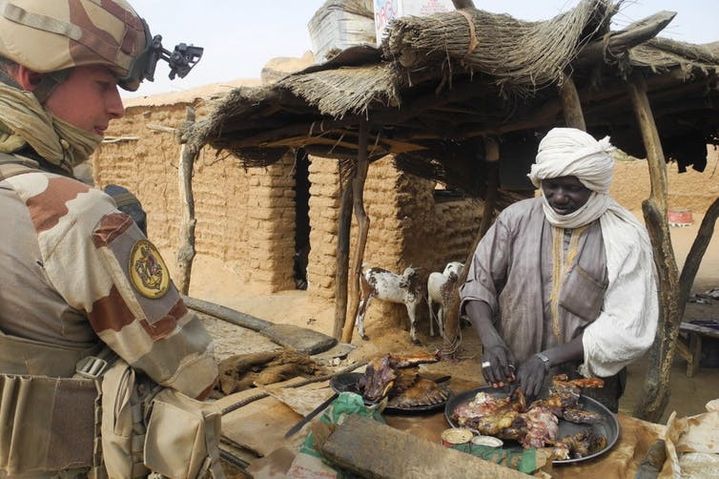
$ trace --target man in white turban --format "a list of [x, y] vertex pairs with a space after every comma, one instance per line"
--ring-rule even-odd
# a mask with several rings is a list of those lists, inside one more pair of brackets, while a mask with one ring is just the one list
[[486, 381], [497, 387], [516, 380], [527, 396], [539, 396], [554, 374], [605, 378], [605, 388], [594, 393], [596, 398], [615, 411], [624, 388], [625, 366], [639, 357], [651, 346], [655, 336], [658, 317], [658, 300], [651, 246], [645, 229], [630, 212], [614, 201], [608, 194], [613, 172], [612, 148], [608, 138], [598, 141], [583, 131], [570, 128], [554, 128], [543, 139], [529, 177], [542, 193], [540, 197], [519, 202], [504, 210], [477, 247], [466, 282], [460, 289], [461, 307], [476, 329], [483, 344], [482, 370]]

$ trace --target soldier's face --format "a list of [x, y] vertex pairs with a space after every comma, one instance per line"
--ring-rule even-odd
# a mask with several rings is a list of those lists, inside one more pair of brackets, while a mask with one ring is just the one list
[[80, 66], [73, 69], [67, 78], [54, 89], [45, 103], [45, 107], [55, 116], [81, 129], [103, 136], [105, 131], [108, 127], [110, 120], [122, 117], [124, 113], [124, 107], [118, 91], [116, 78], [109, 69], [101, 66]]
[[591, 194], [591, 190], [587, 188], [574, 176], [561, 177], [542, 180], [541, 185], [544, 194], [549, 204], [558, 214], [563, 215], [571, 214], [586, 204]]

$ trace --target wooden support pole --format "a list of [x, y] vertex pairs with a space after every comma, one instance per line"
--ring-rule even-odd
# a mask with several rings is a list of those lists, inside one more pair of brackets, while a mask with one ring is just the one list
[[339, 219], [338, 238], [336, 253], [337, 262], [336, 267], [335, 294], [335, 319], [333, 333], [333, 337], [339, 340], [341, 339], [344, 326], [347, 321], [348, 285], [349, 256], [353, 190], [351, 181], [346, 181], [343, 177], [340, 180], [342, 190]]
[[349, 280], [349, 309], [343, 329], [342, 342], [351, 343], [356, 315], [359, 307], [360, 295], [360, 278], [370, 223], [369, 218], [366, 213], [363, 200], [364, 188], [369, 166], [368, 154], [369, 132], [369, 126], [367, 120], [363, 119], [360, 122], [357, 160], [352, 181], [353, 208], [358, 227], [357, 243], [353, 266]]
[[708, 247], [713, 235], [716, 222], [719, 215], [719, 199], [717, 197], [707, 210], [700, 226], [696, 237], [688, 254], [680, 275], [680, 289], [679, 300], [681, 316], [682, 316], [687, 302], [689, 298], [694, 281], [703, 257]]
[[445, 329], [444, 342], [442, 354], [447, 357], [454, 356], [460, 344], [460, 305], [459, 288], [466, 280], [470, 265], [473, 259], [475, 251], [480, 241], [492, 224], [497, 203], [499, 184], [499, 161], [500, 157], [499, 144], [495, 139], [487, 137], [485, 141], [485, 159], [488, 176], [487, 192], [484, 203], [483, 213], [478, 232], [465, 260], [463, 270], [451, 294], [449, 304], [446, 310], [444, 327]]
[[586, 132], [586, 124], [583, 113], [580, 98], [576, 87], [571, 77], [563, 73], [563, 78], [562, 83], [559, 89], [561, 98], [565, 123], [566, 127], [575, 128]]
[[679, 307], [679, 285], [678, 270], [671, 242], [667, 214], [667, 199], [668, 187], [665, 158], [649, 101], [646, 84], [643, 77], [638, 75], [633, 75], [628, 85], [629, 94], [641, 132], [647, 155], [650, 176], [651, 190], [650, 197], [642, 203], [645, 221], [652, 245], [658, 275], [659, 305], [660, 312], [657, 336], [650, 352], [650, 364], [644, 384], [644, 393], [634, 411], [635, 416], [648, 421], [657, 422], [661, 419], [670, 395], [669, 383], [681, 318]]
[[[192, 180], [194, 163], [201, 148], [191, 142], [186, 142], [182, 145], [179, 169], [179, 195], [182, 212], [179, 246], [177, 254], [177, 286], [180, 292], [186, 296], [189, 292], [192, 266], [195, 255], [195, 230], [196, 224]], [[195, 111], [193, 107], [187, 107], [187, 115], [186, 119], [188, 127], [195, 123]]]

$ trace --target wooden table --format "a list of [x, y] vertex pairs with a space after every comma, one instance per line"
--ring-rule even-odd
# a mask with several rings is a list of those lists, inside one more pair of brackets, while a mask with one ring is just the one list
[[[687, 368], [686, 375], [691, 378], [695, 375], [699, 368], [699, 364], [701, 359], [702, 339], [703, 336], [715, 338], [719, 339], [719, 330], [706, 326], [695, 324], [688, 322], [683, 322], [680, 327], [680, 335], [677, 342], [677, 351], [680, 356], [687, 361]], [[682, 334], [687, 335], [686, 339], [682, 338]]]

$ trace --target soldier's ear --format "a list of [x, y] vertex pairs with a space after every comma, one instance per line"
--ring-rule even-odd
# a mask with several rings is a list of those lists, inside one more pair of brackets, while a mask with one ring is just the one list
[[22, 65], [19, 65], [12, 69], [10, 73], [21, 88], [27, 91], [34, 91], [42, 81], [43, 74], [34, 71]]

